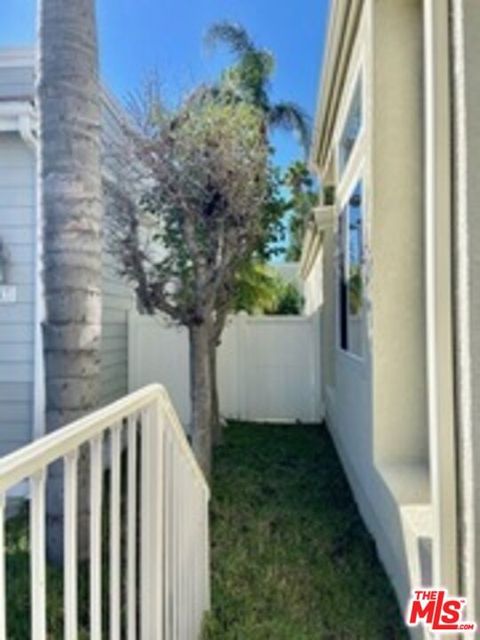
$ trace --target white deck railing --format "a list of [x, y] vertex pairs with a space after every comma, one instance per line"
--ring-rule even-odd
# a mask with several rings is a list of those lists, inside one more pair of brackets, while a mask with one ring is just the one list
[[[64, 460], [64, 637], [68, 640], [76, 640], [78, 636], [77, 552], [78, 468], [79, 447], [89, 442], [90, 450], [90, 516], [89, 554], [90, 622], [89, 637], [94, 640], [104, 637], [102, 629], [102, 510], [104, 454], [108, 453], [110, 473], [109, 552], [109, 598], [108, 627], [110, 640], [198, 640], [204, 612], [209, 609], [209, 550], [208, 517], [209, 489], [192, 453], [164, 387], [152, 385], [38, 440], [0, 460], [0, 640], [7, 639], [6, 620], [8, 616], [5, 579], [5, 536], [4, 513], [7, 491], [26, 478], [30, 483], [31, 640], [45, 640], [48, 636], [46, 625], [46, 501], [47, 467], [55, 461]], [[126, 461], [126, 509], [121, 509], [122, 464]], [[127, 538], [122, 554], [122, 531]], [[121, 458], [124, 443], [127, 450], [126, 457]], [[109, 446], [104, 446], [107, 433]]]

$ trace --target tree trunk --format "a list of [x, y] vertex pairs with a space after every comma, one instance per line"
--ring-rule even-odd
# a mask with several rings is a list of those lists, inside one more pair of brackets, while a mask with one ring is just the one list
[[210, 345], [210, 359], [211, 381], [212, 426], [212, 435], [214, 447], [220, 445], [223, 439], [223, 426], [220, 411], [218, 390], [217, 369], [217, 350], [221, 343], [221, 338], [225, 325], [227, 317], [226, 308], [219, 312], [218, 311], [213, 327]]
[[[98, 403], [101, 326], [102, 200], [100, 150], [100, 94], [98, 80], [97, 42], [94, 0], [42, 0], [40, 6], [40, 59], [38, 97], [40, 116], [40, 153], [39, 168], [41, 191], [41, 204], [44, 222], [44, 277], [46, 308], [44, 339], [46, 378], [46, 420], [49, 433], [96, 408]], [[47, 551], [50, 559], [58, 564], [62, 562], [63, 543], [62, 464], [56, 464], [50, 475], [47, 497], [48, 533]], [[82, 455], [79, 474], [79, 551], [82, 558], [88, 553], [87, 538], [88, 496], [85, 457]]]
[[212, 435], [213, 445], [217, 446], [221, 444], [223, 439], [223, 430], [220, 412], [218, 389], [217, 370], [217, 345], [216, 341], [211, 341], [210, 345], [209, 354], [211, 385], [211, 407], [212, 417], [211, 421], [212, 425]]
[[210, 478], [211, 466], [212, 432], [211, 391], [210, 350], [210, 332], [208, 323], [204, 322], [189, 327], [190, 355], [190, 386], [191, 408], [191, 424], [193, 448], [199, 463], [207, 478]]

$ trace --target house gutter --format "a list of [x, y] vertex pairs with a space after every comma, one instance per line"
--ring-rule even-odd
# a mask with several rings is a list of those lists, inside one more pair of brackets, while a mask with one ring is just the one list
[[476, 390], [479, 383], [479, 351], [476, 337], [479, 318], [478, 283], [479, 267], [477, 257], [479, 235], [477, 217], [477, 166], [473, 152], [478, 146], [478, 101], [472, 104], [476, 82], [472, 75], [477, 60], [469, 57], [472, 44], [467, 38], [477, 38], [479, 17], [467, 15], [469, 10], [478, 11], [473, 5], [468, 5], [462, 0], [450, 0], [451, 24], [451, 47], [453, 63], [452, 76], [452, 99], [455, 115], [453, 122], [454, 150], [454, 258], [455, 295], [454, 304], [456, 328], [455, 335], [457, 418], [459, 470], [459, 533], [460, 547], [459, 560], [461, 593], [467, 597], [468, 619], [475, 620], [480, 624], [480, 573], [479, 555], [478, 492], [478, 402]]
[[457, 448], [454, 391], [454, 349], [452, 235], [452, 149], [451, 104], [449, 0], [423, 0], [424, 46], [425, 108], [425, 230], [427, 397], [430, 456], [430, 478], [434, 527], [433, 548], [433, 585], [446, 587], [452, 594], [457, 594], [459, 588], [457, 522]]

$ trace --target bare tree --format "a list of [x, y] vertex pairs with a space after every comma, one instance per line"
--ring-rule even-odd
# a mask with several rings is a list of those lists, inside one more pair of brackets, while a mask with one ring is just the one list
[[[44, 221], [44, 276], [46, 303], [46, 319], [44, 329], [44, 341], [46, 372], [46, 419], [48, 431], [53, 431], [97, 407], [99, 383], [99, 352], [101, 333], [101, 246], [102, 200], [100, 157], [100, 98], [98, 78], [97, 41], [94, 0], [40, 0], [40, 56], [38, 94], [40, 117], [40, 169], [41, 199]], [[48, 499], [48, 551], [50, 558], [58, 563], [62, 561], [63, 522], [61, 468], [57, 466], [50, 477]], [[86, 495], [86, 487], [79, 486], [81, 497]], [[88, 528], [80, 526], [80, 533]]]
[[141, 131], [133, 136], [133, 148], [137, 164], [145, 168], [135, 206], [120, 186], [111, 186], [109, 225], [112, 250], [121, 262], [124, 275], [134, 283], [141, 304], [147, 313], [163, 312], [188, 329], [190, 343], [191, 407], [193, 444], [196, 455], [206, 474], [210, 473], [212, 436], [210, 346], [214, 335], [218, 301], [232, 294], [237, 266], [253, 251], [264, 231], [261, 210], [267, 195], [268, 158], [269, 150], [265, 140], [262, 114], [255, 107], [242, 103], [225, 103], [216, 99], [206, 90], [200, 90], [188, 99], [173, 114], [160, 109], [157, 104], [149, 104], [144, 112], [147, 116]]

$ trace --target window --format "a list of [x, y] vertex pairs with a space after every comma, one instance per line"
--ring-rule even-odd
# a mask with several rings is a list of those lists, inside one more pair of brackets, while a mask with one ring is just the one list
[[342, 174], [349, 161], [359, 135], [362, 123], [362, 114], [363, 110], [362, 103], [362, 80], [360, 76], [357, 83], [349, 109], [339, 144], [339, 173]]
[[364, 247], [363, 242], [364, 210], [362, 181], [360, 181], [350, 196], [339, 218], [338, 234], [339, 246], [339, 276], [338, 280], [339, 294], [339, 340], [341, 348], [358, 356], [363, 356], [363, 317], [364, 293], [363, 258]]

